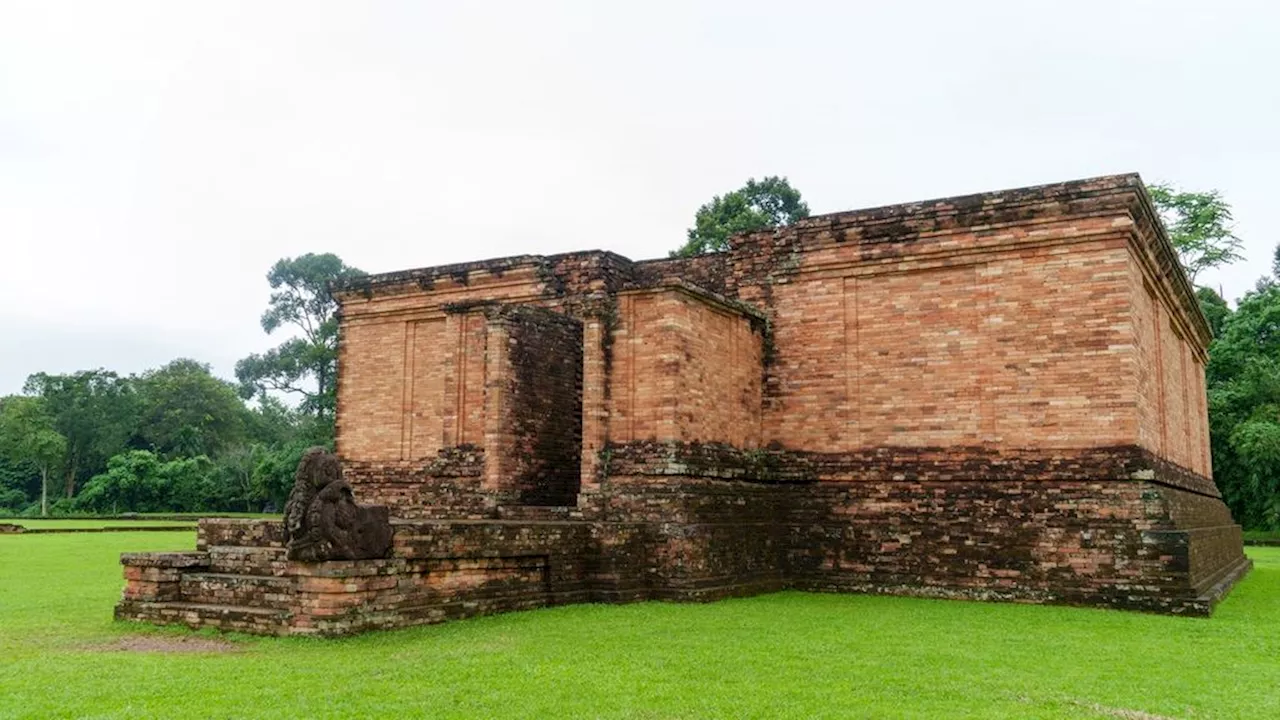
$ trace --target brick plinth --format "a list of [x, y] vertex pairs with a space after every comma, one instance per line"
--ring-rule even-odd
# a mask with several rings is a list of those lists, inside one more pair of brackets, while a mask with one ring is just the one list
[[1231, 524], [1221, 500], [1172, 486], [1132, 479], [902, 480], [764, 482], [725, 478], [731, 469], [710, 466], [705, 475], [612, 475], [600, 490], [585, 495], [578, 513], [546, 509], [525, 519], [396, 521], [393, 557], [384, 560], [302, 563], [285, 560], [277, 521], [203, 520], [199, 532], [201, 552], [125, 555], [126, 586], [117, 618], [224, 628], [256, 633], [333, 635], [443, 621], [473, 615], [583, 601], [708, 600], [787, 588], [1067, 604], [1204, 616], [1250, 565], [1241, 552], [1240, 527]]
[[[1061, 603], [1187, 614], [1208, 614], [1219, 596], [1211, 591], [1217, 583], [1247, 571], [1238, 525], [1179, 529], [1169, 495], [1192, 496], [1188, 492], [1138, 481], [910, 482], [823, 483], [798, 496], [788, 561], [795, 588], [805, 589]], [[1194, 496], [1174, 500], [1221, 507], [1219, 499]]]

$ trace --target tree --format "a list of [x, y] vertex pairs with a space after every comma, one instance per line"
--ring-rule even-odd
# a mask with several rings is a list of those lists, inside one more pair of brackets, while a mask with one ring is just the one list
[[146, 372], [135, 381], [141, 413], [136, 435], [143, 445], [165, 456], [213, 456], [243, 440], [247, 411], [232, 385], [213, 376], [208, 365], [187, 359], [177, 359], [158, 369]]
[[[323, 424], [311, 415], [307, 415], [285, 404], [277, 398], [269, 396], [260, 397], [255, 407], [249, 408], [245, 418], [246, 439], [249, 443], [270, 446], [277, 446], [291, 442], [302, 434], [310, 435], [312, 428], [323, 428]], [[318, 430], [325, 441], [331, 440], [331, 434], [323, 430]]]
[[213, 475], [213, 466], [205, 456], [164, 461], [148, 450], [132, 450], [112, 457], [107, 463], [107, 471], [91, 478], [75, 502], [78, 509], [116, 514], [123, 511], [144, 512], [183, 511], [195, 512], [216, 509], [222, 502]]
[[713, 198], [711, 202], [700, 207], [695, 216], [695, 226], [687, 231], [687, 242], [671, 256], [688, 257], [728, 249], [728, 238], [734, 235], [783, 226], [809, 216], [809, 210], [799, 191], [790, 186], [786, 178], [771, 176], [758, 181], [752, 178], [740, 189]]
[[40, 479], [39, 474], [25, 462], [16, 462], [3, 452], [0, 452], [0, 515], [17, 515], [25, 511], [29, 504], [29, 498], [32, 494], [28, 487], [34, 487], [34, 494], [38, 496]]
[[223, 482], [214, 463], [204, 455], [187, 458], [177, 458], [161, 464], [159, 470], [163, 486], [167, 492], [164, 498], [164, 506], [158, 509], [179, 512], [205, 512], [232, 508], [231, 488]]
[[66, 440], [66, 456], [61, 465], [65, 475], [64, 496], [72, 498], [81, 472], [87, 476], [100, 472], [109, 458], [125, 449], [137, 426], [137, 410], [136, 395], [131, 381], [106, 370], [99, 369], [66, 375], [35, 374], [29, 377], [24, 387], [25, 393], [43, 398], [46, 410], [52, 416], [55, 428]]
[[1280, 527], [1280, 287], [1269, 279], [1240, 300], [1237, 310], [1222, 319], [1220, 332], [1210, 347], [1210, 359], [1207, 372], [1211, 447], [1215, 479], [1235, 517], [1246, 527]]
[[265, 446], [257, 444], [245, 444], [235, 447], [218, 459], [217, 472], [220, 484], [229, 503], [240, 504], [245, 512], [254, 511], [254, 502], [264, 498], [255, 481], [255, 470], [267, 452]]
[[278, 509], [282, 509], [295, 481], [296, 470], [303, 455], [309, 447], [317, 445], [303, 440], [299, 440], [277, 448], [263, 454], [254, 469], [254, 485], [256, 496]]
[[1215, 291], [1206, 287], [1198, 287], [1196, 291], [1196, 296], [1201, 309], [1207, 319], [1214, 337], [1219, 336], [1224, 322], [1231, 313], [1228, 303]]
[[1190, 280], [1193, 284], [1201, 271], [1244, 259], [1241, 240], [1232, 234], [1233, 220], [1230, 206], [1217, 191], [1197, 192], [1185, 192], [1166, 184], [1152, 184], [1148, 190]]
[[48, 490], [50, 473], [56, 471], [66, 455], [67, 441], [54, 427], [54, 419], [48, 412], [42, 399], [34, 397], [9, 397], [0, 404], [0, 451], [12, 461], [25, 462], [37, 468], [40, 474], [41, 516], [48, 515]]
[[266, 397], [269, 393], [278, 392], [300, 396], [302, 410], [315, 416], [331, 418], [334, 405], [338, 326], [336, 301], [329, 290], [334, 281], [363, 275], [363, 271], [347, 266], [334, 254], [307, 254], [299, 257], [280, 259], [266, 276], [273, 292], [261, 320], [262, 329], [269, 334], [285, 326], [291, 326], [300, 333], [265, 353], [251, 355], [238, 362], [235, 370], [243, 397]]

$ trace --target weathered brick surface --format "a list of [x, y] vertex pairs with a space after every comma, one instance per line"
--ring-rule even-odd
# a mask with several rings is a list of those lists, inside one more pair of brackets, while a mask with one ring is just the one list
[[[827, 484], [819, 492], [802, 494], [790, 559], [797, 588], [921, 594], [939, 597], [968, 597], [1074, 603], [1165, 612], [1203, 614], [1209, 610], [1201, 596], [1203, 581], [1215, 570], [1242, 572], [1248, 565], [1238, 551], [1222, 553], [1227, 544], [1193, 531], [1175, 530], [1161, 494], [1170, 491], [1147, 483], [1048, 481], [1014, 482], [961, 482], [941, 484], [912, 482]], [[1199, 495], [1201, 502], [1219, 502]]]
[[582, 324], [577, 320], [544, 308], [513, 306], [492, 312], [491, 329], [496, 339], [489, 355], [488, 383], [486, 387], [486, 413], [495, 419], [489, 423], [485, 441], [487, 452], [486, 482], [492, 487], [505, 488], [523, 505], [575, 505], [580, 481], [582, 437]]
[[397, 527], [395, 558], [367, 563], [302, 565], [286, 562], [270, 526], [202, 526], [202, 558], [188, 568], [136, 558], [126, 563], [127, 588], [120, 615], [265, 632], [341, 633], [577, 600], [705, 599], [785, 587], [1084, 604], [1203, 614], [1248, 567], [1235, 526], [1211, 479], [1204, 380], [1208, 327], [1138, 177], [1119, 176], [808, 218], [787, 228], [732, 238], [728, 253], [637, 262], [603, 251], [520, 257], [376, 275], [335, 288], [342, 306], [336, 446], [357, 498], [416, 521]]
[[[123, 558], [127, 585], [116, 611], [116, 618], [199, 627], [207, 626], [261, 634], [303, 634], [336, 635], [421, 624], [497, 612], [589, 600], [590, 526], [583, 522], [462, 521], [396, 522], [394, 556], [383, 560], [308, 562], [286, 561], [279, 549], [247, 546], [210, 546], [208, 553], [131, 555]], [[219, 541], [280, 536], [279, 521], [202, 520], [201, 537]], [[256, 562], [234, 565], [219, 562], [218, 558], [256, 558]]]
[[343, 474], [360, 503], [388, 506], [393, 509], [393, 516], [403, 518], [448, 517], [475, 518], [492, 516], [496, 510], [497, 495], [484, 487], [485, 452], [473, 446], [461, 446], [438, 451], [434, 457], [428, 460], [386, 462], [344, 460]]

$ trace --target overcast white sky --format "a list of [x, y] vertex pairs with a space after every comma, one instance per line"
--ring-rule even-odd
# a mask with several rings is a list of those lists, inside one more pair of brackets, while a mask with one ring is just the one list
[[279, 342], [257, 326], [269, 292], [263, 275], [277, 258], [309, 252], [335, 252], [350, 264], [374, 272], [507, 255], [603, 248], [638, 259], [663, 255], [680, 243], [698, 205], [754, 176], [785, 174], [819, 213], [1129, 171], [1192, 189], [1219, 188], [1234, 207], [1250, 261], [1203, 279], [1236, 298], [1266, 270], [1279, 236], [1274, 215], [1280, 152], [1280, 5], [1263, 2], [743, 2], [550, 3], [310, 2], [0, 2], [0, 394], [17, 392], [27, 374], [105, 367], [129, 374], [184, 356], [207, 362], [229, 379], [236, 359]]

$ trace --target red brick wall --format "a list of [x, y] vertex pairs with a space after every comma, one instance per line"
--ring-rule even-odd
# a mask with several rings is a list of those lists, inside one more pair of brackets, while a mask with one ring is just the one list
[[677, 359], [683, 360], [678, 370], [675, 407], [677, 439], [687, 442], [722, 442], [749, 449], [760, 445], [763, 338], [746, 317], [704, 299], [678, 293], [680, 325], [673, 328]]
[[452, 313], [446, 317], [443, 360], [444, 374], [442, 410], [443, 445], [448, 446], [470, 445], [483, 446], [485, 426], [485, 387], [486, 383], [488, 328], [485, 316], [478, 312]]
[[[341, 423], [338, 443], [340, 452], [353, 459], [368, 460], [401, 459], [403, 414], [405, 322], [371, 324], [349, 324], [343, 328], [342, 346], [345, 357], [340, 357], [341, 380], [338, 397], [338, 418]], [[346, 418], [359, 418], [358, 422], [349, 422]]]
[[[1164, 243], [1136, 178], [1120, 177], [814, 218], [780, 231], [735, 238], [732, 252], [702, 258], [634, 263], [607, 253], [517, 258], [380, 276], [366, 293], [345, 293], [338, 417], [339, 452], [355, 460], [417, 460], [449, 446], [484, 444], [487, 329], [478, 303], [536, 303], [584, 320], [584, 482], [592, 482], [604, 444], [643, 441], [720, 442], [744, 448], [775, 446], [806, 452], [855, 453], [881, 448], [982, 448], [986, 451], [1063, 450], [1135, 445], [1204, 475], [1209, 469], [1203, 377], [1204, 324]], [[725, 296], [678, 285], [684, 275]]]
[[1211, 476], [1211, 464], [1209, 456], [1207, 407], [1203, 360], [1187, 340], [1185, 327], [1158, 297], [1152, 283], [1140, 274], [1140, 268], [1135, 261], [1131, 267], [1131, 290], [1136, 346], [1139, 431], [1138, 444], [1162, 457], [1206, 476]]
[[669, 354], [664, 342], [667, 333], [663, 326], [666, 317], [673, 311], [676, 301], [670, 295], [661, 293], [625, 294], [618, 298], [618, 316], [609, 350], [611, 354], [608, 382], [608, 437], [611, 442], [627, 442], [638, 439], [655, 438], [671, 438], [676, 434], [672, 404], [675, 400], [676, 377], [674, 372], [664, 370], [663, 364]]
[[664, 287], [618, 295], [618, 319], [612, 335], [609, 386], [609, 441], [619, 443], [646, 440], [697, 442], [724, 442], [747, 448], [758, 447], [760, 434], [763, 339], [748, 317], [733, 309], [680, 288]]
[[516, 270], [502, 274], [473, 274], [464, 282], [443, 280], [428, 288], [411, 285], [391, 294], [344, 296], [339, 349], [339, 370], [336, 443], [339, 454], [348, 459], [362, 461], [415, 460], [434, 456], [442, 448], [464, 444], [483, 445], [486, 324], [482, 305], [468, 310], [468, 304], [480, 301], [538, 299], [541, 285], [531, 270]]
[[883, 446], [1092, 447], [1134, 442], [1138, 421], [1134, 414], [1127, 253], [1123, 239], [1111, 234], [1090, 242], [953, 256], [942, 262], [859, 263], [857, 246], [844, 246], [803, 261], [796, 276], [760, 300], [771, 303], [775, 352], [765, 416], [765, 441], [808, 451], [846, 451]]
[[1003, 447], [1082, 448], [1134, 443], [1137, 431], [1132, 371], [1133, 341], [1128, 299], [1127, 258], [1122, 238], [1105, 237], [1093, 242], [1041, 249], [989, 264], [986, 274], [991, 287], [990, 336], [980, 353], [986, 357], [984, 371], [995, 442]]

